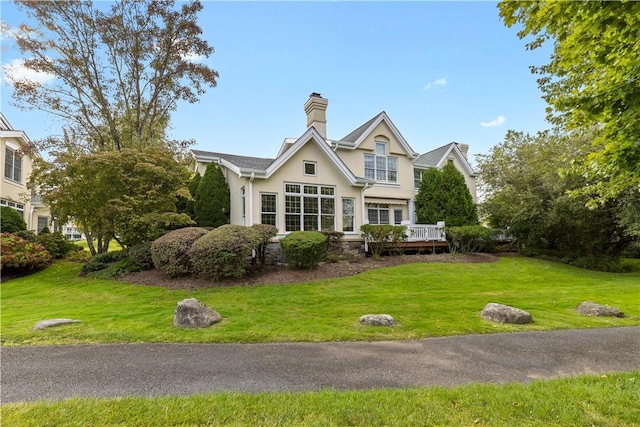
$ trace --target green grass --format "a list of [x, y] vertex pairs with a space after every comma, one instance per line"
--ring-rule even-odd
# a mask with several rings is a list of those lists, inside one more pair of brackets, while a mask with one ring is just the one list
[[479, 384], [450, 388], [435, 388], [394, 390], [340, 391], [330, 390], [300, 393], [223, 394], [178, 397], [97, 399], [72, 399], [67, 401], [6, 404], [1, 407], [3, 425], [22, 426], [86, 426], [90, 425], [111, 426], [218, 426], [222, 425], [245, 426], [423, 426], [427, 425], [472, 426], [636, 426], [640, 421], [640, 372], [596, 376], [584, 376], [533, 382], [529, 384], [513, 384], [501, 385]]
[[[104, 280], [78, 277], [79, 265], [62, 261], [34, 275], [6, 282], [1, 285], [1, 314], [3, 345], [133, 342], [256, 342], [281, 341], [391, 340], [462, 334], [640, 325], [640, 265], [636, 262], [634, 272], [620, 274], [593, 272], [557, 263], [528, 258], [506, 257], [495, 263], [462, 264], [448, 263], [409, 264], [366, 272], [357, 276], [305, 284], [213, 288], [193, 291], [168, 289]], [[176, 302], [187, 297], [194, 297], [220, 312], [224, 320], [210, 328], [182, 330], [172, 326]], [[529, 311], [536, 322], [529, 325], [499, 325], [482, 320], [478, 314], [488, 302], [504, 303]], [[593, 318], [579, 315], [573, 310], [577, 304], [588, 300], [616, 306], [626, 313], [626, 318]], [[361, 326], [357, 319], [366, 313], [389, 313], [398, 321], [399, 325], [387, 328]], [[83, 323], [37, 331], [32, 330], [37, 321], [57, 317], [79, 319]]]

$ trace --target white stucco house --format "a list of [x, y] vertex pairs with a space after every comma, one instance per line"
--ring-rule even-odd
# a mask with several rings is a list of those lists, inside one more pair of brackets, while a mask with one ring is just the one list
[[304, 105], [307, 121], [307, 129], [299, 138], [285, 138], [274, 158], [260, 158], [197, 150], [192, 150], [196, 170], [203, 174], [207, 165], [212, 162], [220, 166], [229, 185], [231, 202], [230, 223], [239, 225], [270, 224], [277, 226], [279, 237], [298, 230], [334, 230], [343, 232], [345, 240], [361, 240], [359, 227], [363, 224], [411, 224], [415, 223], [414, 200], [423, 171], [432, 167], [440, 168], [451, 161], [464, 176], [472, 196], [476, 200], [476, 175], [467, 159], [468, 144], [451, 143], [422, 154], [415, 152], [385, 112], [381, 112], [342, 138], [332, 139], [327, 137], [326, 114], [328, 100], [313, 92]]

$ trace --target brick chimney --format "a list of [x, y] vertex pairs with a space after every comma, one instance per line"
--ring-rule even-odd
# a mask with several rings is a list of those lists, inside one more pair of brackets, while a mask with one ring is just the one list
[[456, 143], [456, 144], [461, 152], [463, 154], [464, 158], [468, 160], [468, 154], [469, 146], [468, 144]]
[[326, 130], [326, 111], [328, 103], [328, 99], [323, 98], [319, 93], [314, 92], [310, 94], [308, 101], [304, 105], [304, 109], [307, 116], [307, 128], [313, 126], [325, 140], [327, 139]]

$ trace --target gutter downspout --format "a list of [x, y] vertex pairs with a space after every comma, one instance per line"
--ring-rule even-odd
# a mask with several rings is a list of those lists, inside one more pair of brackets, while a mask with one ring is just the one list
[[[366, 220], [365, 209], [365, 200], [364, 191], [370, 187], [370, 183], [365, 183], [365, 185], [361, 191], [361, 210], [362, 214], [361, 225], [364, 225]], [[368, 251], [368, 245], [366, 240], [365, 238], [364, 245], [365, 255]]]
[[255, 172], [252, 172], [249, 181], [249, 190], [248, 188], [249, 196], [249, 205], [248, 209], [249, 213], [249, 217], [248, 226], [252, 226], [253, 224], [253, 182], [255, 178]]

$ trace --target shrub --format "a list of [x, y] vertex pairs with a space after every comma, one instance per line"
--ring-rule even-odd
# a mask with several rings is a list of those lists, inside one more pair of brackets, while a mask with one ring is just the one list
[[209, 232], [195, 243], [189, 252], [194, 269], [197, 274], [217, 280], [223, 277], [242, 277], [246, 272], [252, 250], [259, 246], [260, 240], [255, 230], [248, 227], [236, 225], [223, 225]]
[[361, 226], [362, 236], [368, 244], [370, 250], [374, 257], [378, 257], [388, 249], [391, 244], [403, 242], [406, 237], [406, 226], [383, 225], [383, 224], [378, 225], [366, 224]]
[[341, 242], [344, 235], [343, 232], [327, 230], [319, 231], [327, 238], [326, 243], [326, 247], [327, 253], [325, 257], [325, 261], [332, 262], [338, 262], [342, 258], [343, 252], [343, 248]]
[[140, 268], [132, 261], [128, 258], [123, 256], [120, 260], [110, 263], [105, 263], [103, 268], [90, 272], [89, 271], [87, 275], [91, 277], [103, 279], [111, 279], [117, 276], [127, 275], [128, 274], [140, 270]]
[[251, 227], [256, 234], [258, 240], [258, 244], [256, 250], [257, 257], [261, 264], [264, 265], [266, 256], [266, 249], [268, 244], [272, 238], [276, 236], [277, 232], [277, 228], [275, 226], [266, 224], [255, 224]]
[[65, 258], [68, 253], [75, 249], [76, 245], [68, 240], [69, 239], [60, 232], [48, 233], [41, 233], [34, 240], [44, 246], [52, 257], [56, 259], [60, 259]]
[[24, 220], [20, 214], [15, 210], [10, 207], [6, 206], [2, 206], [0, 209], [0, 228], [3, 233], [13, 233], [21, 231], [26, 230], [26, 224]]
[[477, 225], [471, 225], [473, 226], [447, 227], [446, 230], [447, 240], [449, 244], [449, 249], [451, 253], [466, 253], [479, 252], [483, 250], [489, 250], [493, 248], [494, 244], [493, 236], [500, 231]]
[[29, 230], [22, 230], [15, 233], [15, 234], [24, 239], [30, 242], [36, 242], [37, 238], [37, 234], [33, 231]]
[[151, 253], [154, 266], [162, 271], [170, 277], [176, 277], [193, 273], [193, 268], [190, 257], [188, 253], [194, 243], [202, 237], [207, 234], [207, 230], [199, 227], [187, 227], [170, 232], [159, 238], [154, 241], [151, 246]]
[[110, 264], [118, 262], [126, 258], [126, 254], [122, 251], [112, 251], [98, 254], [94, 256], [85, 264], [83, 266], [80, 273], [82, 275], [92, 272], [106, 269]]
[[12, 233], [2, 233], [1, 238], [1, 250], [0, 269], [4, 272], [8, 271], [19, 272], [42, 269], [50, 264], [53, 259], [45, 247], [37, 243], [30, 242]]
[[281, 240], [280, 243], [288, 263], [297, 268], [302, 268], [311, 269], [316, 267], [326, 256], [326, 243], [327, 237], [321, 233], [313, 231], [297, 231], [291, 233]]
[[144, 242], [130, 247], [127, 251], [127, 255], [130, 260], [142, 270], [151, 270], [154, 266], [152, 257], [151, 248], [152, 242]]

